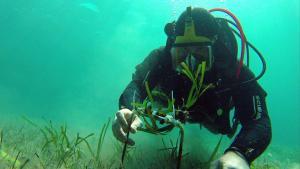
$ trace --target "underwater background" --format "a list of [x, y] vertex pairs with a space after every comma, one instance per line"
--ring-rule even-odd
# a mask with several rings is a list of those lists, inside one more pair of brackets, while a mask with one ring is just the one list
[[[49, 120], [57, 125], [66, 124], [71, 133], [81, 132], [85, 135], [98, 132], [103, 124], [113, 117], [118, 108], [118, 100], [121, 93], [130, 81], [136, 65], [142, 61], [153, 49], [165, 45], [166, 36], [163, 30], [166, 23], [176, 20], [180, 13], [184, 11], [187, 6], [210, 8], [220, 7], [228, 9], [238, 17], [248, 40], [258, 48], [265, 58], [267, 63], [267, 70], [265, 74], [259, 81], [268, 94], [267, 99], [268, 109], [272, 124], [273, 137], [265, 158], [284, 168], [300, 168], [300, 53], [299, 48], [300, 44], [299, 11], [300, 5], [298, 0], [268, 0], [264, 1], [228, 0], [150, 0], [146, 1], [134, 0], [62, 0], [0, 0], [0, 127], [3, 131], [3, 145], [6, 137], [13, 139], [17, 136], [7, 134], [6, 130], [13, 133], [27, 125], [24, 116], [40, 126]], [[207, 144], [214, 147], [220, 137], [211, 134], [195, 125], [186, 124], [185, 150], [194, 151], [198, 145]], [[136, 150], [154, 146], [152, 141], [162, 141], [157, 136], [141, 133], [132, 136], [136, 141]], [[261, 63], [253, 51], [250, 57], [250, 67], [257, 75], [261, 70]], [[109, 155], [111, 142], [115, 141], [112, 135], [110, 123], [107, 132], [107, 139], [104, 146]], [[231, 140], [227, 139], [223, 144], [220, 153], [229, 145]], [[228, 17], [222, 13], [216, 12], [215, 16]], [[169, 135], [176, 137], [177, 131]], [[10, 154], [15, 154], [19, 151], [13, 150]]]

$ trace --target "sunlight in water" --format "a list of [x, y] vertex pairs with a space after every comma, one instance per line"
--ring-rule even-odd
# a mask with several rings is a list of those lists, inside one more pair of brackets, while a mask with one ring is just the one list
[[87, 3], [80, 3], [79, 6], [83, 7], [94, 12], [97, 12], [98, 14], [99, 10], [98, 6], [93, 3], [89, 3], [91, 2]]

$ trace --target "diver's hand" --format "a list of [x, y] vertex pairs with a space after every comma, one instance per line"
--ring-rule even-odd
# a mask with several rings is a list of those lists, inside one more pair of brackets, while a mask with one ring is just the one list
[[[135, 133], [137, 132], [137, 128], [142, 126], [142, 122], [141, 119], [130, 110], [128, 109], [122, 109], [117, 112], [114, 120], [112, 124], [112, 128], [113, 134], [116, 138], [118, 140], [122, 142], [125, 142], [127, 139], [126, 133], [128, 132], [129, 127], [129, 123], [131, 123], [130, 130], [131, 133]], [[133, 145], [136, 143], [131, 139], [129, 137], [128, 142], [129, 145]], [[132, 123], [131, 121], [132, 119]]]
[[243, 157], [237, 153], [233, 151], [228, 151], [219, 159], [213, 162], [211, 166], [210, 165], [210, 169], [250, 169], [249, 165]]

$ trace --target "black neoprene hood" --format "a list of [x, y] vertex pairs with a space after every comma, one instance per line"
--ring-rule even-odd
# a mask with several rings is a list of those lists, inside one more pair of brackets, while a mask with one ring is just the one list
[[[193, 8], [192, 11], [192, 18], [194, 22], [195, 26], [196, 35], [199, 36], [204, 36], [212, 39], [218, 32], [218, 25], [215, 19], [206, 9], [202, 8]], [[179, 17], [176, 23], [175, 30], [176, 37], [177, 36], [183, 36], [185, 27], [185, 21], [187, 17], [187, 11], [184, 11]]]

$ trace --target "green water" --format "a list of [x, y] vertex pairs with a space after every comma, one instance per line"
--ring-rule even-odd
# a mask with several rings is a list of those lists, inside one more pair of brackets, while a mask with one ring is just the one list
[[[268, 93], [267, 101], [269, 113], [272, 121], [273, 133], [272, 145], [292, 147], [299, 147], [300, 137], [300, 62], [299, 41], [300, 37], [299, 22], [299, 9], [300, 5], [298, 0], [269, 0], [263, 1], [205, 0], [201, 1], [157, 0], [142, 1], [138, 0], [122, 0], [118, 1], [104, 0], [63, 0], [0, 0], [0, 123], [12, 122], [22, 114], [33, 119], [50, 119], [58, 123], [64, 122], [77, 131], [95, 131], [99, 129], [99, 125], [114, 115], [117, 110], [119, 96], [130, 80], [136, 64], [140, 63], [151, 50], [165, 44], [166, 36], [163, 30], [165, 24], [176, 19], [181, 12], [189, 5], [207, 8], [222, 7], [229, 9], [239, 18], [248, 39], [261, 51], [267, 62], [267, 72], [259, 81]], [[252, 55], [250, 66], [257, 75], [260, 71], [262, 65], [255, 55]], [[224, 14], [215, 13], [216, 17]]]

